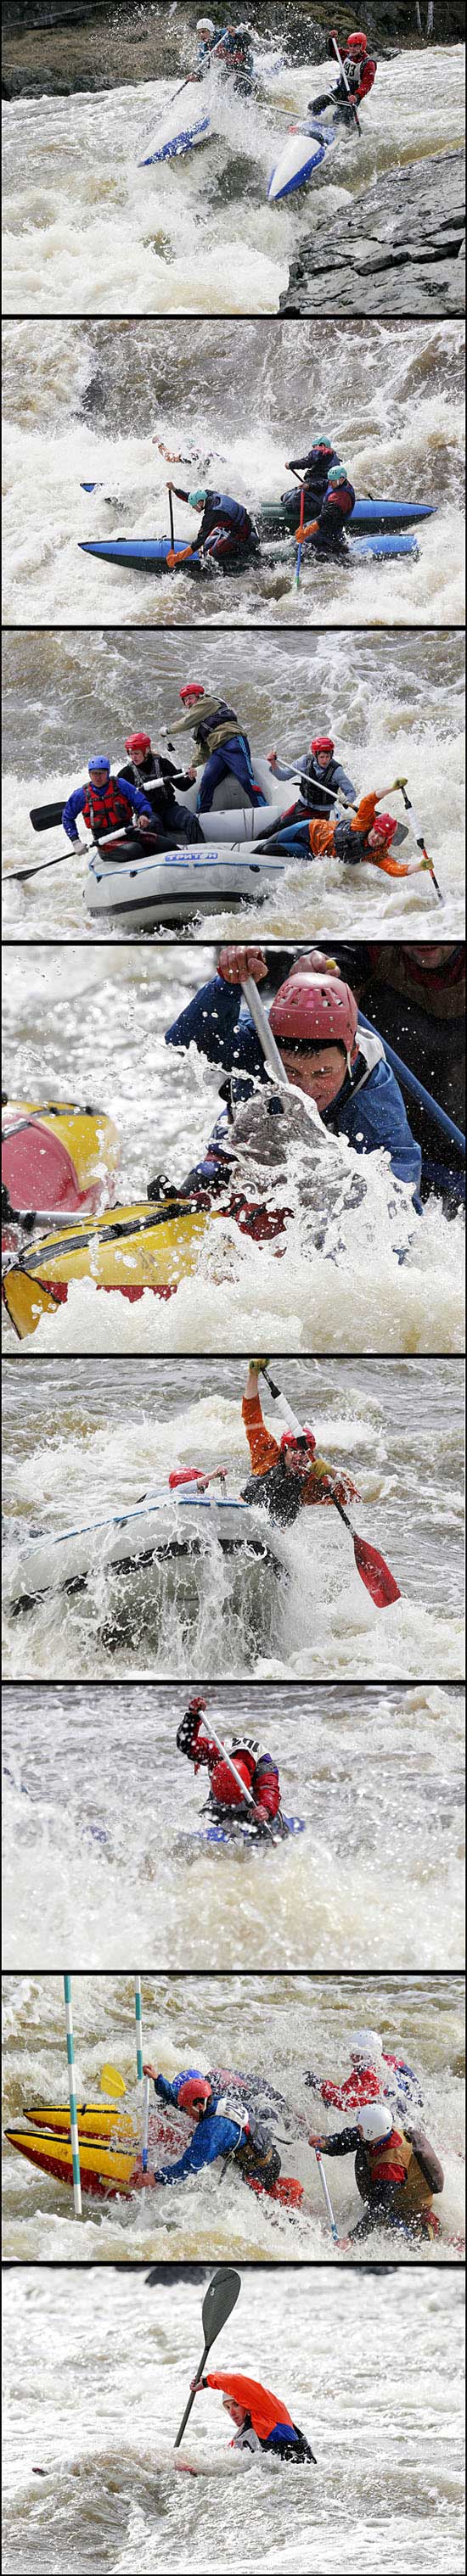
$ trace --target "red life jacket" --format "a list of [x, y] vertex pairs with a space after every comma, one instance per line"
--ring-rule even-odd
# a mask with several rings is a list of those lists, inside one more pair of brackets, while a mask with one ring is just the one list
[[86, 825], [97, 834], [130, 825], [132, 818], [132, 809], [127, 798], [119, 792], [118, 783], [110, 777], [104, 789], [99, 789], [90, 782], [86, 786], [83, 812]]

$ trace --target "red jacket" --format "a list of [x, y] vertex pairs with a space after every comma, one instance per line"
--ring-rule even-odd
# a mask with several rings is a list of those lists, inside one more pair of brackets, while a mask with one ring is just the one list
[[327, 2105], [346, 2111], [363, 2107], [366, 2103], [380, 2097], [381, 2084], [373, 2067], [362, 2070], [355, 2069], [341, 2085], [325, 2079], [320, 2087], [321, 2098]]
[[[280, 1804], [280, 1790], [278, 1770], [270, 1755], [260, 1751], [256, 1757], [239, 1738], [232, 1750], [234, 1761], [239, 1755], [249, 1768], [251, 1791], [257, 1806], [269, 1817], [276, 1817]], [[202, 1763], [207, 1764], [211, 1778], [220, 1760], [219, 1747], [213, 1740], [203, 1736], [193, 1746], [193, 1757], [196, 1772]]]

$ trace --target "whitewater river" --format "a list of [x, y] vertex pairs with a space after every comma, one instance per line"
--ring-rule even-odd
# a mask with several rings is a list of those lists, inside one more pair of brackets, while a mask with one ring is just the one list
[[[197, 323], [195, 366], [183, 321], [138, 324], [134, 321], [10, 321], [4, 325], [4, 622], [32, 626], [262, 626], [270, 627], [455, 625], [462, 623], [463, 367], [463, 324], [208, 321]], [[214, 483], [253, 505], [284, 488], [286, 459], [329, 424], [358, 494], [433, 503], [436, 514], [421, 526], [418, 558], [306, 563], [299, 591], [295, 584], [293, 551], [286, 543], [234, 575], [147, 574], [104, 564], [78, 552], [81, 538], [168, 534], [167, 466], [153, 443], [156, 432], [172, 452], [187, 444], [215, 450]], [[175, 534], [192, 542], [195, 529], [192, 511], [176, 502]], [[103, 480], [104, 494], [85, 495], [81, 480]]]
[[208, 1689], [205, 1725], [226, 1738], [243, 1727], [254, 1732], [278, 1760], [283, 1812], [303, 1816], [307, 1832], [284, 1846], [248, 1853], [198, 1844], [209, 1781], [176, 1751], [175, 1736], [189, 1696], [179, 1685], [123, 1687], [22, 1685], [20, 1680], [4, 1693], [4, 1861], [5, 1959], [9, 1967], [51, 1968], [64, 1955], [87, 1967], [124, 1967], [129, 1955], [151, 1956], [154, 1944], [165, 1967], [231, 1967], [384, 1966], [389, 1958], [405, 1968], [433, 1968], [433, 1903], [436, 1898], [436, 1955], [446, 1967], [463, 1965], [463, 1817], [464, 1707], [462, 1689], [437, 1685], [300, 1688], [289, 1685]]
[[[12, 868], [44, 863], [66, 847], [61, 824], [36, 836], [29, 823], [30, 809], [56, 801], [83, 778], [94, 739], [108, 749], [117, 768], [126, 737], [135, 725], [147, 729], [161, 748], [180, 712], [179, 690], [197, 670], [207, 691], [225, 694], [248, 731], [254, 761], [276, 749], [286, 762], [321, 728], [335, 736], [337, 755], [360, 792], [406, 774], [444, 897], [442, 911], [425, 872], [397, 882], [368, 866], [350, 872], [330, 858], [310, 866], [291, 861], [280, 886], [242, 916], [248, 929], [270, 938], [342, 935], [430, 938], [464, 936], [464, 643], [456, 630], [436, 634], [359, 632], [350, 643], [346, 631], [264, 636], [261, 630], [229, 636], [228, 647], [210, 632], [192, 643], [171, 627], [154, 638], [142, 632], [69, 634], [13, 633], [4, 636], [4, 785], [3, 789], [4, 933], [11, 938], [91, 939], [112, 936], [113, 924], [91, 917], [86, 902], [87, 863], [83, 856], [17, 884], [8, 877]], [[237, 937], [238, 912], [218, 909], [208, 920], [192, 924], [193, 936]], [[194, 746], [190, 734], [175, 738], [176, 755], [189, 764]], [[412, 832], [401, 855], [415, 861], [416, 847]], [[392, 810], [409, 822], [398, 793]]]
[[361, 140], [341, 130], [337, 145], [304, 193], [278, 205], [267, 204], [268, 181], [291, 122], [304, 118], [309, 100], [333, 83], [334, 67], [322, 61], [300, 69], [287, 65], [256, 99], [244, 100], [214, 73], [204, 91], [186, 91], [183, 108], [211, 104], [216, 134], [187, 158], [146, 169], [139, 165], [153, 144], [177, 82], [164, 47], [164, 77], [142, 86], [123, 86], [106, 93], [18, 100], [4, 105], [4, 309], [17, 314], [118, 314], [276, 314], [299, 246], [381, 177], [462, 142], [462, 47], [415, 49], [379, 66], [376, 84], [363, 109]]
[[[271, 2106], [261, 2091], [256, 2098], [279, 2149], [283, 2176], [296, 2176], [303, 2185], [305, 2206], [285, 2207], [251, 2191], [236, 2167], [228, 2167], [222, 2181], [214, 2165], [161, 2191], [136, 2192], [100, 2203], [83, 2194], [84, 2215], [77, 2225], [70, 2186], [37, 2171], [5, 2141], [3, 2188], [3, 2250], [5, 2259], [139, 2260], [337, 2259], [309, 2132], [332, 2135], [346, 2124], [342, 2114], [326, 2108], [304, 2082], [307, 2069], [340, 2082], [348, 2074], [350, 2034], [370, 2017], [389, 2051], [403, 2053], [416, 2077], [423, 2101], [406, 2115], [422, 2124], [443, 2165], [445, 2180], [437, 2205], [441, 2234], [423, 2247], [423, 2261], [455, 2260], [462, 2249], [464, 2170], [464, 2030], [462, 1977], [383, 1974], [372, 1978], [298, 1975], [199, 1976], [184, 1969], [179, 1975], [142, 1974], [143, 2053], [170, 2078], [183, 2067], [252, 2074], [279, 2092], [282, 2104]], [[67, 2101], [63, 1977], [30, 1973], [4, 1977], [3, 2128], [20, 2124], [25, 2106]], [[125, 2108], [135, 2111], [141, 2135], [137, 2082], [133, 1976], [109, 1974], [73, 1977], [73, 2006], [78, 2100], [99, 2100], [101, 2067], [110, 2059], [126, 2081]], [[356, 2225], [362, 2210], [350, 2157], [328, 2161], [327, 2178], [340, 2238]], [[392, 2259], [395, 2239], [382, 2229], [350, 2247], [352, 2261]], [[167, 2162], [175, 2161], [193, 2131], [186, 2115], [177, 2115], [167, 2147]], [[150, 2163], [165, 2161], [154, 2094]], [[419, 2262], [421, 2249], [403, 2235], [397, 2237], [397, 2261]]]
[[[409, 1190], [388, 1181], [386, 1155], [375, 1154], [365, 1165], [365, 1195], [357, 1206], [345, 1206], [352, 1177], [361, 1190], [362, 1161], [344, 1142], [341, 1155], [344, 1214], [329, 1215], [323, 1245], [321, 1212], [326, 1210], [326, 1180], [336, 1149], [323, 1142], [323, 1170], [310, 1216], [300, 1206], [300, 1169], [286, 1193], [294, 1211], [279, 1243], [253, 1243], [228, 1216], [207, 1227], [193, 1276], [181, 1278], [175, 1294], [164, 1300], [147, 1285], [135, 1304], [119, 1293], [105, 1294], [89, 1279], [71, 1283], [66, 1304], [43, 1316], [33, 1337], [20, 1344], [6, 1319], [3, 1346], [24, 1359], [34, 1353], [213, 1351], [265, 1346], [270, 1353], [303, 1349], [462, 1350], [464, 1339], [464, 1214], [449, 1222], [434, 1196], [420, 1219], [414, 1215]], [[167, 1050], [164, 1034], [178, 1013], [217, 970], [213, 948], [143, 946], [68, 947], [64, 989], [63, 952], [55, 947], [9, 949], [4, 1011], [4, 1074], [12, 1098], [94, 1100], [114, 1119], [122, 1144], [117, 1190], [120, 1205], [144, 1199], [149, 1179], [161, 1170], [178, 1186], [204, 1151], [220, 1110], [220, 1073], [195, 1051]]]
[[[201, 2304], [208, 2279], [160, 2280], [149, 2289], [144, 2272], [130, 2278], [93, 2267], [84, 2275], [58, 2269], [48, 2275], [27, 2265], [21, 2273], [3, 2275], [8, 2430], [5, 2469], [5, 2564], [10, 2576], [60, 2576], [65, 2564], [73, 2576], [122, 2576], [133, 2571], [231, 2571], [259, 2569], [335, 2576], [337, 2559], [344, 2576], [392, 2576], [393, 2570], [410, 2567], [411, 2576], [454, 2576], [463, 2565], [462, 2284], [454, 2272], [408, 2271], [345, 2273], [244, 2270], [240, 2300], [212, 2355], [213, 2368], [246, 2369], [280, 2394], [311, 2440], [317, 2467], [287, 2478], [264, 2456], [250, 2465], [229, 2450], [230, 2427], [214, 2392], [197, 2399], [181, 2455], [204, 2473], [202, 2486], [174, 2473], [173, 2442], [202, 2347]], [[246, 2473], [248, 2484], [241, 2500], [237, 2480]]]
[[250, 1469], [240, 1412], [245, 1364], [213, 1359], [209, 1371], [195, 1361], [87, 1360], [56, 1359], [33, 1359], [26, 1378], [14, 1359], [4, 1366], [4, 1438], [7, 1545], [5, 1596], [5, 1678], [181, 1678], [195, 1684], [197, 1675], [251, 1679], [458, 1679], [462, 1673], [462, 1362], [410, 1358], [402, 1371], [396, 1360], [288, 1360], [284, 1375], [290, 1402], [302, 1420], [311, 1418], [319, 1449], [334, 1465], [352, 1470], [362, 1499], [352, 1508], [357, 1527], [383, 1554], [400, 1586], [401, 1599], [378, 1611], [356, 1571], [349, 1534], [329, 1509], [306, 1514], [281, 1540], [282, 1571], [267, 1561], [223, 1554], [211, 1536], [200, 1559], [150, 1567], [128, 1574], [104, 1567], [101, 1549], [83, 1594], [48, 1593], [33, 1611], [13, 1616], [10, 1588], [18, 1573], [19, 1551], [34, 1526], [52, 1534], [126, 1507], [178, 1465], [226, 1466], [228, 1489], [239, 1495]]

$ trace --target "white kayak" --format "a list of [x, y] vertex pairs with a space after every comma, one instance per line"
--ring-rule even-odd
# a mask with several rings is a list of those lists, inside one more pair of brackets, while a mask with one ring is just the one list
[[284, 146], [272, 170], [267, 192], [268, 202], [279, 202], [304, 187], [324, 162], [337, 139], [334, 129], [324, 127], [314, 122], [291, 128]]
[[[216, 134], [216, 94], [214, 81], [207, 75], [203, 83], [187, 81], [172, 100], [166, 115], [158, 127], [151, 148], [139, 166], [143, 168], [187, 155]], [[254, 73], [255, 87], [263, 80], [268, 81], [277, 78], [283, 66], [283, 56], [270, 52], [266, 55], [254, 57]], [[225, 99], [225, 84], [222, 93]]]
[[283, 881], [288, 856], [253, 856], [253, 852], [216, 839], [201, 850], [199, 845], [155, 855], [134, 853], [122, 858], [106, 849], [93, 851], [82, 894], [87, 911], [94, 915], [109, 915], [135, 929], [148, 929], [176, 922], [191, 922], [198, 914], [239, 907], [264, 900]]
[[59, 1536], [50, 1533], [31, 1538], [21, 1550], [9, 1598], [14, 1610], [26, 1609], [50, 1591], [83, 1589], [92, 1574], [108, 1568], [118, 1568], [120, 1574], [137, 1571], [157, 1558], [160, 1562], [198, 1557], [215, 1543], [228, 1555], [244, 1550], [248, 1557], [280, 1561], [280, 1533], [274, 1528], [262, 1508], [227, 1496], [225, 1500], [193, 1494], [193, 1488], [169, 1493], [166, 1486], [145, 1496], [136, 1506], [64, 1532]]

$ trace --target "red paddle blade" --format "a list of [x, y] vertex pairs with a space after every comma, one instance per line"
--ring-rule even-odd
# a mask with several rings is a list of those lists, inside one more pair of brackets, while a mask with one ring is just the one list
[[401, 1596], [399, 1587], [380, 1553], [366, 1541], [353, 1534], [355, 1562], [361, 1578], [377, 1607], [387, 1607]]

